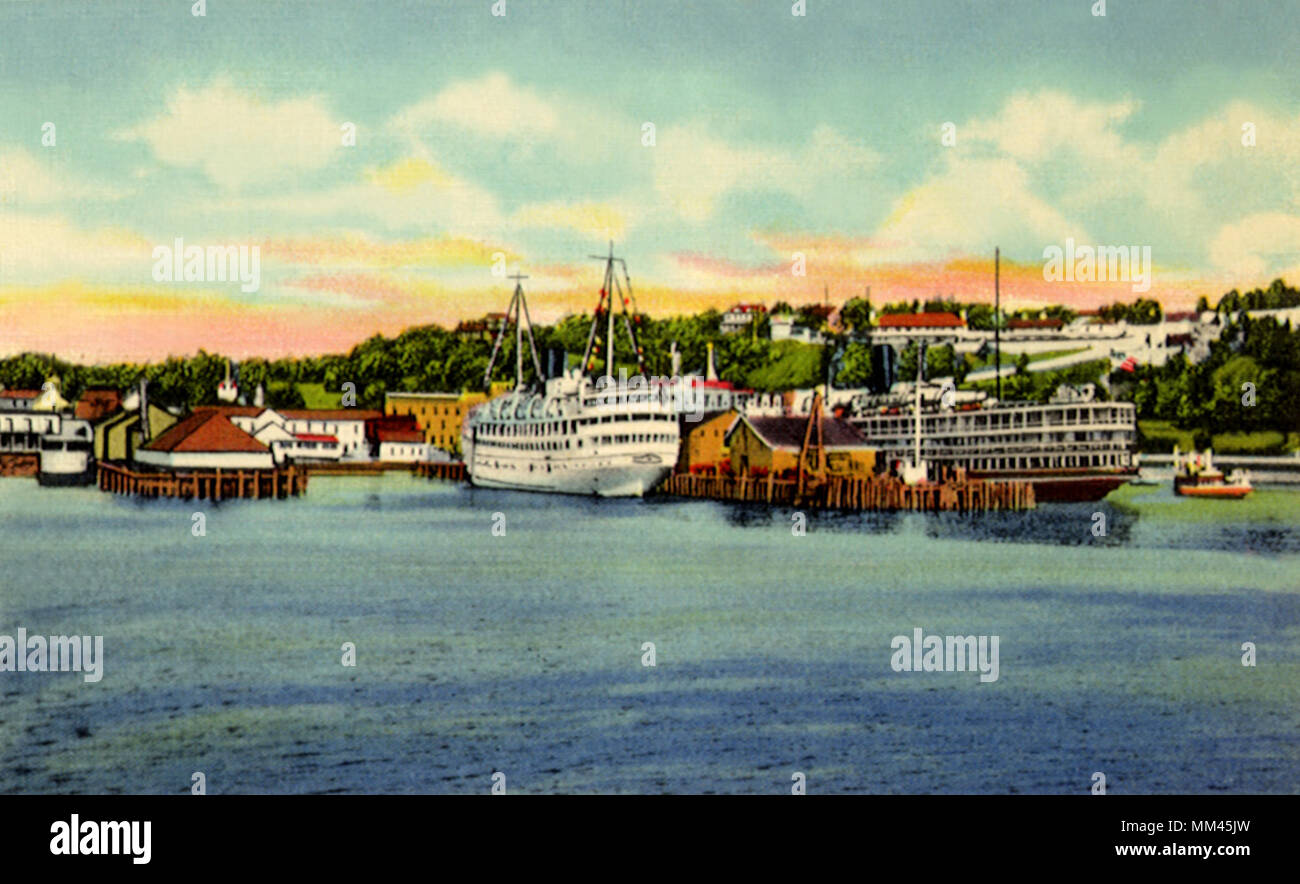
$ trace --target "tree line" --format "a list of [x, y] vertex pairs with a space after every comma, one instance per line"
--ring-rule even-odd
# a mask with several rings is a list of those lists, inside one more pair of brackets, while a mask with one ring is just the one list
[[[623, 316], [616, 316], [614, 367], [634, 375], [640, 355], [647, 375], [671, 375], [670, 345], [676, 344], [683, 372], [705, 374], [709, 342], [720, 378], [760, 390], [806, 387], [830, 378], [839, 387], [865, 387], [874, 376], [870, 329], [875, 312], [867, 298], [853, 297], [841, 304], [839, 330], [831, 330], [826, 305], [810, 304], [796, 310], [778, 301], [773, 312], [793, 312], [798, 322], [824, 335], [825, 347], [770, 341], [770, 316], [760, 314], [747, 330], [723, 336], [719, 310], [658, 319], [640, 313], [627, 318], [636, 336], [636, 349], [626, 335]], [[1298, 360], [1292, 331], [1268, 320], [1233, 322], [1237, 310], [1300, 306], [1300, 292], [1277, 279], [1267, 289], [1223, 294], [1216, 307], [1230, 324], [1208, 360], [1195, 366], [1176, 356], [1163, 369], [1142, 368], [1134, 375], [1116, 374], [1117, 388], [1129, 390], [1144, 416], [1174, 420], [1181, 426], [1231, 428], [1294, 426]], [[298, 384], [317, 383], [333, 394], [353, 383], [360, 407], [382, 408], [387, 391], [457, 391], [482, 389], [496, 332], [461, 331], [429, 325], [410, 328], [393, 337], [373, 335], [344, 354], [243, 360], [237, 365], [242, 389], [248, 398], [260, 383], [269, 407], [303, 407]], [[52, 374], [60, 377], [64, 397], [74, 401], [88, 387], [104, 386], [125, 390], [147, 377], [152, 402], [182, 408], [216, 403], [216, 387], [226, 373], [226, 357], [202, 350], [192, 357], [173, 356], [159, 362], [80, 366], [47, 354], [26, 353], [0, 360], [0, 383], [7, 389], [38, 389]], [[584, 312], [533, 329], [538, 351], [557, 350], [565, 354], [565, 367], [577, 367], [587, 346], [593, 316]], [[1091, 364], [1064, 373], [1029, 373], [1024, 366], [1004, 384], [1004, 397], [1044, 398], [1054, 382], [1099, 380], [1100, 368]], [[970, 326], [991, 328], [995, 321], [992, 306], [937, 298], [924, 302], [885, 304], [880, 313], [919, 310], [965, 313]], [[927, 376], [965, 378], [966, 362], [949, 347], [927, 350]], [[1231, 408], [1225, 389], [1257, 371], [1262, 407], [1245, 411]], [[1103, 315], [1141, 322], [1162, 314], [1157, 303], [1140, 299], [1104, 309]], [[514, 333], [504, 335], [490, 379], [513, 380], [515, 369]], [[901, 352], [898, 377], [915, 376], [916, 351], [910, 347]], [[603, 373], [607, 354], [595, 352], [586, 367], [590, 373]], [[1066, 321], [1075, 317], [1069, 308], [1053, 305], [1042, 313]], [[531, 356], [524, 354], [524, 381], [537, 381]], [[770, 365], [788, 360], [790, 371], [772, 372]]]

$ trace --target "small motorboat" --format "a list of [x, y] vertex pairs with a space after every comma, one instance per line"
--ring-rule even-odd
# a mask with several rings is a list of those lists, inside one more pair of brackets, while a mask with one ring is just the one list
[[1208, 449], [1202, 454], [1191, 452], [1184, 458], [1176, 447], [1174, 453], [1174, 492], [1178, 495], [1192, 497], [1233, 499], [1245, 498], [1253, 490], [1247, 474], [1238, 470], [1225, 477], [1224, 473], [1213, 466], [1212, 450]]

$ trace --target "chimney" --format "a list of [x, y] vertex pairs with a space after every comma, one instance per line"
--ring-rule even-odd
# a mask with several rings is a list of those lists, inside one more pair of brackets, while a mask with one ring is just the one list
[[718, 378], [714, 363], [714, 345], [712, 341], [707, 342], [706, 381], [717, 381]]
[[677, 348], [676, 341], [672, 341], [670, 350], [671, 360], [671, 377], [680, 377], [681, 355]]

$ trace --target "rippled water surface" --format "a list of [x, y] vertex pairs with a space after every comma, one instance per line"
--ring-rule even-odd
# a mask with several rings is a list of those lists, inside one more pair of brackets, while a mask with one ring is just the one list
[[[0, 791], [181, 793], [201, 770], [211, 792], [487, 792], [501, 770], [511, 792], [788, 792], [793, 771], [806, 773], [809, 792], [1087, 792], [1093, 771], [1105, 771], [1110, 792], [1300, 792], [1300, 493], [1264, 490], [1238, 503], [1175, 499], [1166, 489], [1125, 489], [1106, 504], [1044, 506], [1029, 515], [811, 515], [806, 536], [793, 537], [791, 511], [678, 501], [604, 501], [476, 490], [393, 475], [364, 478], [313, 478], [308, 496], [289, 502], [140, 502], [87, 489], [41, 489], [29, 480], [0, 480], [0, 634], [103, 634], [106, 660], [103, 681], [87, 685], [78, 674], [0, 672]], [[975, 673], [893, 672], [890, 639], [916, 627], [934, 634], [999, 635], [1000, 678], [983, 684]], [[1257, 645], [1259, 666], [1242, 667], [1241, 644]], [[191, 513], [206, 511], [206, 537], [193, 537]], [[356, 643], [356, 668], [341, 666], [343, 642]], [[642, 666], [643, 643], [654, 642], [657, 666]], [[505, 515], [506, 536], [492, 535], [494, 512]], [[1106, 536], [1092, 534], [1098, 511], [1106, 518]]]

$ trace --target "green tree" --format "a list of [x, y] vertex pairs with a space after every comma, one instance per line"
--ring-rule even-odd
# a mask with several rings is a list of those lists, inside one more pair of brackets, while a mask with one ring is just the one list
[[854, 297], [848, 300], [842, 305], [840, 316], [843, 325], [850, 330], [859, 334], [868, 332], [870, 328], [871, 306], [867, 299]]
[[848, 388], [866, 387], [872, 378], [872, 350], [870, 345], [859, 341], [851, 341], [844, 348], [839, 371], [835, 381], [837, 386]]
[[967, 310], [967, 324], [970, 329], [992, 331], [995, 327], [993, 305], [983, 304], [971, 304]]

